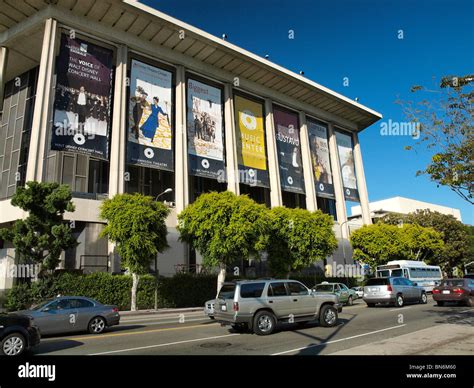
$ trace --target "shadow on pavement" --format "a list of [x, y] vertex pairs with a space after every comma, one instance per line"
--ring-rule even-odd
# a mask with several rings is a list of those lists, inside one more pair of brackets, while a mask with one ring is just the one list
[[56, 339], [46, 342], [41, 342], [38, 346], [34, 347], [30, 354], [35, 355], [42, 355], [53, 352], [77, 347], [83, 345], [83, 342], [73, 340], [63, 339]]

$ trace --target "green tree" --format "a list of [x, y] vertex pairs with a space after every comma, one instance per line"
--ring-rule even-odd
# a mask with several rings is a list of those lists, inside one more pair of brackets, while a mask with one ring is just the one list
[[434, 265], [438, 265], [449, 274], [452, 274], [455, 268], [463, 269], [464, 264], [468, 262], [470, 242], [468, 232], [464, 224], [451, 215], [447, 215], [426, 209], [403, 215], [405, 214], [389, 214], [383, 217], [380, 222], [394, 225], [399, 223], [408, 224], [417, 224], [424, 227], [429, 227], [442, 234], [444, 246], [440, 253], [431, 257], [427, 262]]
[[[448, 76], [442, 78], [438, 86], [433, 90], [420, 86], [414, 86], [410, 91], [435, 96], [435, 98], [421, 98], [416, 101], [398, 101], [402, 106], [408, 120], [418, 125], [416, 148], [424, 147], [431, 155], [431, 161], [425, 169], [418, 171], [417, 175], [426, 174], [439, 185], [447, 186], [462, 198], [470, 203], [474, 204], [474, 147], [474, 75]], [[411, 150], [413, 146], [407, 146], [406, 149]]]
[[399, 226], [382, 223], [378, 223], [373, 225], [367, 225], [353, 232], [351, 236], [351, 243], [354, 250], [353, 255], [354, 259], [369, 264], [373, 271], [379, 265], [385, 264], [389, 261], [394, 260], [425, 260], [429, 262], [433, 257], [437, 257], [444, 247], [442, 239], [442, 234], [437, 232], [432, 228], [426, 228], [418, 225], [406, 224]]
[[0, 230], [0, 238], [6, 241], [11, 241], [21, 262], [34, 264], [41, 264], [43, 270], [54, 270], [59, 264], [61, 252], [77, 245], [70, 226], [64, 222], [64, 215], [65, 211], [74, 212], [70, 188], [66, 185], [60, 185], [56, 183], [43, 183], [31, 181], [26, 183], [26, 187], [18, 187], [11, 201], [12, 205], [18, 207], [27, 212], [28, 216], [24, 219], [17, 220], [11, 229], [5, 228]]
[[324, 214], [320, 211], [311, 212], [304, 209], [292, 209], [284, 207], [275, 207], [269, 211], [267, 248], [269, 264], [271, 270], [275, 275], [288, 277], [290, 272], [300, 270], [307, 267], [316, 262], [323, 260], [329, 256], [336, 250], [338, 245], [333, 229], [334, 222], [331, 216]]
[[225, 280], [227, 266], [241, 260], [248, 260], [250, 256], [257, 256], [264, 247], [264, 233], [266, 229], [265, 205], [260, 205], [245, 195], [237, 196], [229, 191], [217, 193], [213, 192], [200, 195], [196, 201], [181, 212], [178, 216], [178, 228], [181, 240], [192, 245], [203, 256], [203, 265], [212, 268], [219, 267], [219, 273], [217, 285], [217, 294]]
[[140, 275], [148, 273], [152, 260], [168, 246], [167, 239], [167, 228], [165, 222], [170, 210], [163, 204], [157, 202], [151, 197], [138, 194], [119, 194], [103, 202], [100, 209], [100, 217], [108, 222], [101, 233], [101, 237], [106, 237], [116, 244], [116, 249], [122, 260], [122, 266], [131, 272], [133, 280], [131, 294], [131, 310], [135, 311], [137, 307], [136, 298]]

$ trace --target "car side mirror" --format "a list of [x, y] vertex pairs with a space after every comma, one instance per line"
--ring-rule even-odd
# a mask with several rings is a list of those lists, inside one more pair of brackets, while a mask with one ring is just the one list
[[46, 312], [50, 311], [50, 308], [48, 307], [46, 307], [41, 310], [42, 312]]

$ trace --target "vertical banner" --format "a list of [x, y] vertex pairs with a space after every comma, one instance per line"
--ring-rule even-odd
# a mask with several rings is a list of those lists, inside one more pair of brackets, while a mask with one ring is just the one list
[[238, 131], [237, 146], [239, 177], [239, 182], [253, 186], [270, 187], [269, 180], [269, 175], [267, 165], [265, 141], [265, 133], [263, 113], [263, 105], [243, 97], [236, 95], [234, 97], [234, 105], [236, 125], [236, 130]]
[[222, 93], [221, 89], [212, 86], [189, 78], [187, 82], [187, 121], [188, 155], [189, 173], [193, 175], [225, 181], [224, 143], [223, 130]]
[[128, 120], [127, 163], [170, 171], [174, 170], [173, 156], [172, 103], [172, 72], [132, 59], [130, 77], [130, 95], [128, 105]]
[[307, 124], [310, 146], [313, 175], [315, 180], [316, 192], [318, 196], [334, 198], [334, 190], [331, 167], [328, 142], [328, 130], [325, 124], [308, 119]]
[[351, 201], [360, 202], [357, 186], [353, 153], [353, 149], [352, 136], [348, 134], [337, 131], [335, 131], [341, 171], [343, 183], [345, 199]]
[[278, 157], [281, 186], [282, 190], [287, 191], [304, 194], [304, 183], [301, 154], [301, 148], [299, 136], [298, 114], [294, 113], [290, 113], [276, 108], [273, 112], [276, 132], [276, 142]]
[[51, 146], [52, 150], [66, 151], [84, 154], [98, 158], [108, 160], [109, 136], [111, 123], [110, 116], [112, 97], [113, 63], [113, 51], [79, 39], [71, 39], [67, 34], [62, 34], [59, 53], [56, 64], [57, 73]]

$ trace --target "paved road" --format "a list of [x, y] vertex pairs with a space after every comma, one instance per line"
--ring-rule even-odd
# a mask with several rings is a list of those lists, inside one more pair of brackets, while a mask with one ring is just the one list
[[193, 312], [182, 315], [150, 315], [123, 317], [120, 325], [112, 328], [102, 335], [76, 334], [67, 336], [43, 338], [41, 344], [34, 350], [34, 354], [49, 355], [242, 355], [309, 355], [328, 354], [424, 329], [432, 328], [436, 338], [436, 325], [445, 324], [474, 326], [474, 308], [457, 306], [437, 307], [430, 297], [427, 305], [408, 305], [402, 308], [386, 307], [367, 308], [363, 301], [356, 301], [354, 306], [345, 307], [340, 315], [340, 324], [334, 328], [322, 328], [316, 322], [302, 326], [285, 324], [277, 333], [270, 336], [259, 336], [252, 334], [240, 334], [232, 332], [228, 327], [222, 327], [199, 312]]

